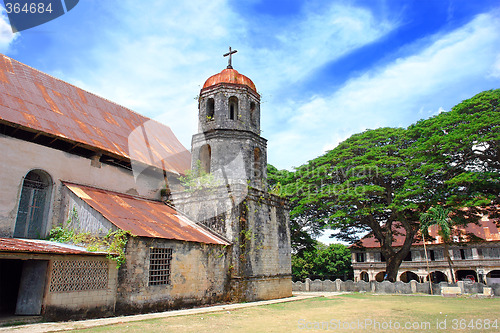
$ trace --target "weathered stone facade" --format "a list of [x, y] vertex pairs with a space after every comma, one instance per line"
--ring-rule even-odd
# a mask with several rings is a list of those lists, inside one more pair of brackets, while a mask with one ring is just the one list
[[241, 185], [233, 185], [220, 187], [196, 193], [174, 193], [172, 197], [177, 209], [185, 212], [197, 221], [216, 231], [233, 243], [229, 259], [230, 271], [231, 296], [232, 300], [251, 301], [291, 296], [291, 252], [288, 205], [286, 200], [260, 190]]
[[[230, 263], [229, 257], [230, 248], [219, 245], [197, 243], [139, 237], [132, 237], [127, 244], [127, 260], [119, 271], [117, 297], [116, 312], [122, 314], [138, 313], [167, 310], [225, 301], [230, 301], [229, 292], [229, 281]], [[159, 285], [149, 285], [150, 257], [150, 248], [162, 248], [171, 249], [172, 255], [170, 270], [170, 283]]]

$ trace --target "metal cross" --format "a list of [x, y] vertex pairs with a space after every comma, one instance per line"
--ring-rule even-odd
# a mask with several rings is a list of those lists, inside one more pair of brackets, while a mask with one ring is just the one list
[[232, 50], [230, 46], [229, 48], [229, 52], [223, 55], [224, 57], [229, 56], [227, 69], [233, 69], [232, 64], [232, 54], [236, 53], [238, 51], [236, 50]]

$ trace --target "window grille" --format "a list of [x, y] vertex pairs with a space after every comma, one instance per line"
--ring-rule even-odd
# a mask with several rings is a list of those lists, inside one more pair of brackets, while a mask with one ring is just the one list
[[99, 290], [108, 288], [108, 263], [104, 261], [91, 260], [71, 261], [65, 261], [57, 260], [53, 262], [52, 275], [50, 285], [50, 292], [71, 292], [76, 291]]
[[149, 276], [149, 285], [163, 285], [171, 283], [170, 278], [170, 273], [172, 254], [172, 248], [150, 248]]

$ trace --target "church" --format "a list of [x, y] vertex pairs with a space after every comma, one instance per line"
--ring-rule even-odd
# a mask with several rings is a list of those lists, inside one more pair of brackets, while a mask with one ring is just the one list
[[[40, 315], [47, 319], [74, 319], [160, 311], [215, 303], [264, 300], [291, 296], [291, 253], [288, 202], [268, 192], [266, 182], [267, 153], [266, 140], [260, 136], [260, 96], [251, 80], [232, 68], [230, 48], [228, 67], [207, 79], [200, 92], [198, 111], [198, 133], [194, 134], [190, 153], [178, 140], [169, 127], [112, 102], [0, 54], [0, 137], [2, 194], [0, 198], [0, 315]], [[119, 246], [106, 249], [72, 241], [49, 241], [48, 236], [59, 233], [96, 240], [117, 238]]]

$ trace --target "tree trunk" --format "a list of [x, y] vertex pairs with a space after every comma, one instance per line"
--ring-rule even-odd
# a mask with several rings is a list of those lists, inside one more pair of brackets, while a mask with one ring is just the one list
[[386, 273], [385, 280], [387, 280], [391, 282], [395, 282], [397, 280], [397, 276], [400, 265], [402, 261], [402, 259], [400, 259], [398, 255], [394, 255], [386, 259], [387, 260], [386, 269]]
[[450, 256], [449, 255], [449, 251], [447, 242], [444, 242], [444, 248], [445, 256], [447, 260], [449, 267], [450, 273], [451, 275], [452, 283], [455, 283], [455, 278], [453, 268], [453, 264]]

